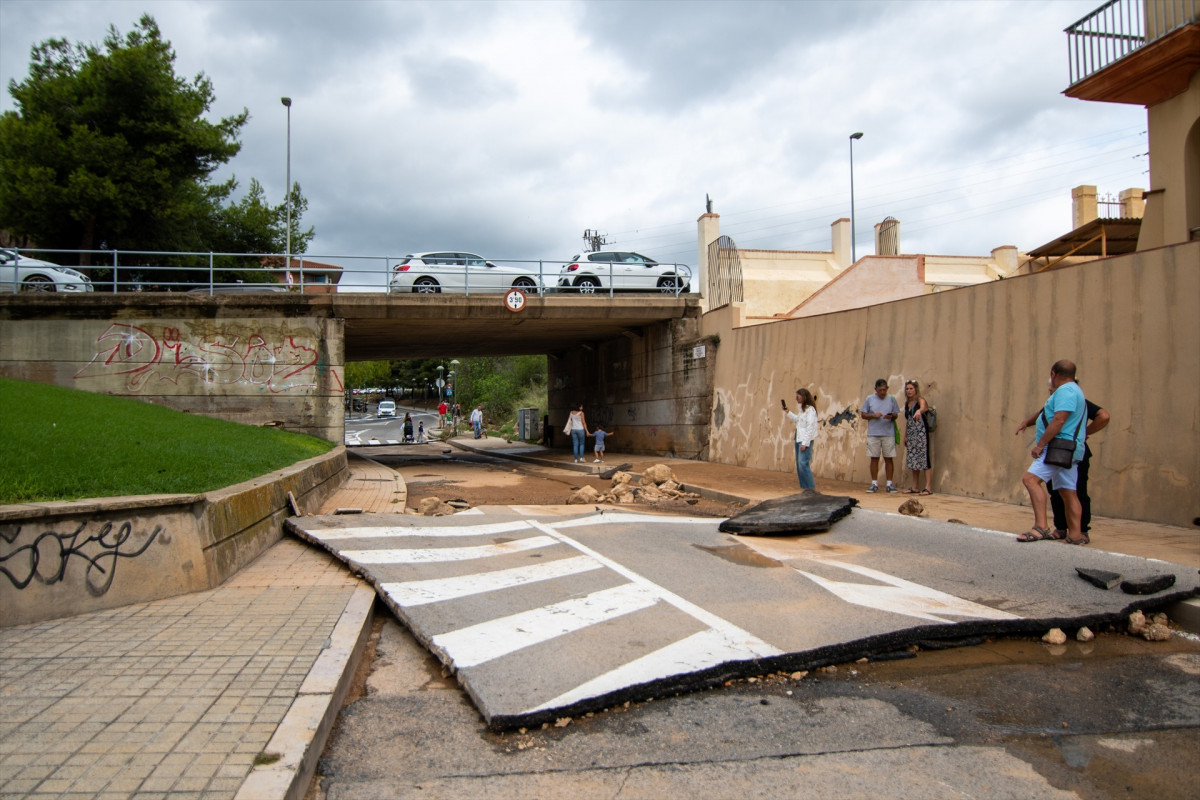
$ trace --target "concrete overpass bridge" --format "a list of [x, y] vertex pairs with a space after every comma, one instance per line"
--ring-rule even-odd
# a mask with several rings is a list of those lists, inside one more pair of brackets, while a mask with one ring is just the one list
[[522, 311], [509, 310], [500, 295], [423, 295], [254, 293], [211, 296], [167, 293], [90, 294], [86, 295], [22, 294], [0, 296], [0, 375], [125, 396], [250, 424], [274, 424], [341, 443], [344, 433], [344, 368], [347, 361], [524, 354], [549, 354], [550, 418], [561, 425], [569, 405], [584, 401], [591, 421], [622, 425], [622, 451], [696, 456], [706, 443], [712, 392], [699, 333], [700, 303], [697, 297], [653, 294], [607, 296], [531, 295]]

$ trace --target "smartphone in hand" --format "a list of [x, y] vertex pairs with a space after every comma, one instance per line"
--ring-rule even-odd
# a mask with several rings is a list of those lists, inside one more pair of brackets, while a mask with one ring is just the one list
[[785, 412], [787, 409], [786, 401], [785, 401], [781, 399], [781, 407]]

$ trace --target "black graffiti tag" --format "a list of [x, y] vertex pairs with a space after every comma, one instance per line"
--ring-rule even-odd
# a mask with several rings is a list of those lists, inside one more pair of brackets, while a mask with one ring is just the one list
[[[135, 550], [122, 550], [132, 536], [132, 525], [128, 520], [115, 529], [113, 522], [105, 522], [97, 533], [84, 537], [83, 532], [89, 523], [85, 520], [71, 533], [46, 531], [38, 535], [32, 543], [20, 546], [8, 553], [0, 553], [0, 572], [7, 577], [16, 589], [22, 590], [35, 580], [47, 586], [62, 581], [72, 557], [86, 562], [85, 582], [88, 592], [94, 596], [102, 596], [112, 587], [118, 558], [134, 558], [142, 554], [155, 540], [161, 531], [161, 526], [155, 526], [143, 545]], [[0, 534], [4, 544], [13, 544], [20, 536], [21, 530], [19, 526], [11, 538]]]

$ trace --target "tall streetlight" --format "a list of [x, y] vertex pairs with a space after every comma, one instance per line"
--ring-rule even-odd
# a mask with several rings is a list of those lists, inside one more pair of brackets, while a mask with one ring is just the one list
[[291, 213], [292, 209], [291, 194], [290, 161], [290, 110], [292, 103], [291, 97], [281, 97], [281, 102], [287, 109], [287, 131], [286, 194], [287, 224], [287, 238], [286, 269], [290, 271], [291, 249]]
[[863, 132], [856, 132], [850, 135], [850, 178], [851, 200], [851, 218], [852, 240], [852, 263], [856, 263], [856, 251], [855, 240], [856, 236], [855, 219], [854, 196], [853, 165], [853, 147], [854, 141], [862, 138]]

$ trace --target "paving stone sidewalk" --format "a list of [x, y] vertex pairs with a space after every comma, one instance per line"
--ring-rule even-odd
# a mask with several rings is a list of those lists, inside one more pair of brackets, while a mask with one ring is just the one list
[[[315, 705], [330, 705], [329, 673], [340, 679], [349, 660], [345, 640], [356, 635], [369, 615], [374, 593], [325, 554], [286, 538], [218, 589], [36, 624], [0, 629], [0, 799], [73, 798], [184, 800], [283, 797], [299, 768]], [[281, 759], [249, 782], [257, 755], [276, 751]]]

